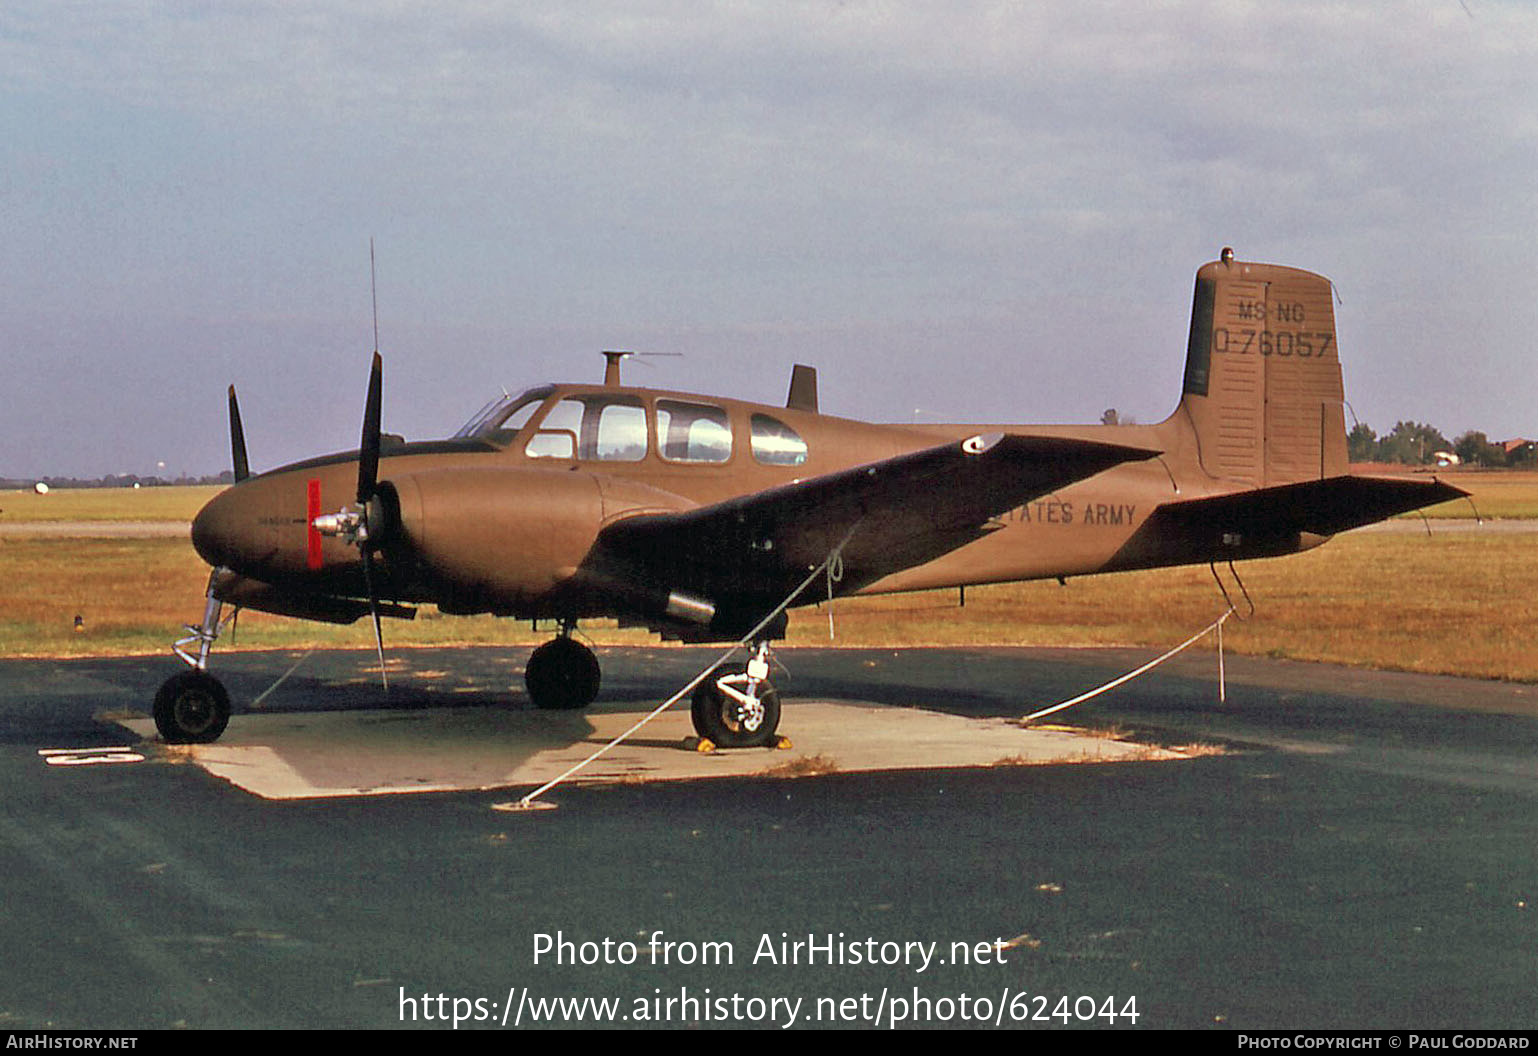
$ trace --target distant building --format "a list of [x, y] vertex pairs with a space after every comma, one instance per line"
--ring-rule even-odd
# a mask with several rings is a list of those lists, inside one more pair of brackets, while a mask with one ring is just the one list
[[1538, 441], [1521, 437], [1503, 441], [1496, 445], [1505, 452], [1505, 465], [1516, 467], [1523, 467], [1538, 464]]

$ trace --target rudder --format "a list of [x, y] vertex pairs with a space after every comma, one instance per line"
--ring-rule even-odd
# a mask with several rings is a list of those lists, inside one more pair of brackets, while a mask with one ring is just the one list
[[1213, 477], [1257, 488], [1316, 479], [1347, 473], [1343, 382], [1337, 349], [1331, 284], [1325, 277], [1295, 268], [1237, 261], [1226, 250], [1222, 260], [1204, 265], [1197, 273], [1182, 400], [1176, 416], [1184, 415], [1195, 434], [1201, 465]]

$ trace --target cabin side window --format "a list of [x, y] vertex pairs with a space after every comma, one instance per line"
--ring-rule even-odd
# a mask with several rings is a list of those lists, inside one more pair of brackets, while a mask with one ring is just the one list
[[756, 413], [751, 416], [751, 448], [754, 459], [762, 464], [774, 466], [798, 466], [805, 463], [808, 452], [807, 444], [793, 428], [776, 418], [765, 414]]
[[595, 440], [595, 458], [607, 461], [639, 461], [645, 458], [647, 451], [647, 426], [645, 409], [639, 402], [628, 400], [607, 402], [600, 410]]
[[525, 453], [532, 458], [556, 458], [607, 461], [639, 461], [645, 458], [647, 450], [646, 412], [643, 403], [632, 397], [588, 396], [563, 399], [551, 409], [525, 447]]
[[719, 406], [668, 399], [658, 399], [656, 407], [656, 433], [657, 447], [664, 460], [687, 463], [724, 463], [730, 459], [732, 450], [732, 433], [727, 413]]

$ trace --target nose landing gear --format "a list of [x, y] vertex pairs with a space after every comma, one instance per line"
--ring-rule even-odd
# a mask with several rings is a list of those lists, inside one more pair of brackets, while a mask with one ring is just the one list
[[167, 680], [156, 694], [153, 713], [157, 728], [166, 742], [172, 744], [213, 742], [225, 731], [230, 715], [230, 706], [227, 692], [220, 681], [203, 671], [193, 670], [180, 673]]
[[157, 728], [165, 742], [172, 744], [207, 743], [217, 740], [226, 728], [230, 715], [229, 696], [221, 682], [206, 671], [209, 653], [222, 628], [234, 615], [221, 619], [223, 603], [216, 595], [215, 587], [222, 570], [217, 568], [210, 574], [202, 623], [198, 626], [186, 625], [188, 635], [175, 643], [173, 652], [192, 669], [173, 676], [162, 684], [155, 698], [153, 713]]

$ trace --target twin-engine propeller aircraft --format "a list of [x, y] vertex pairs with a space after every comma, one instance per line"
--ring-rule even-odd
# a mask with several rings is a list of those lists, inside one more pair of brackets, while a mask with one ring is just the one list
[[154, 718], [167, 742], [207, 742], [224, 732], [230, 710], [227, 692], [206, 670], [226, 605], [343, 624], [371, 615], [383, 662], [380, 616], [411, 617], [420, 603], [454, 614], [485, 613], [559, 623], [560, 634], [533, 652], [524, 673], [529, 696], [540, 708], [581, 708], [599, 694], [600, 664], [572, 634], [580, 620], [609, 616], [686, 642], [746, 641], [746, 672], [711, 674], [695, 692], [691, 717], [700, 736], [725, 747], [774, 743], [780, 699], [768, 679], [768, 643], [784, 636], [783, 601], [819, 567], [841, 568], [814, 597], [897, 592], [1274, 556], [1306, 550], [1343, 531], [1465, 494], [1439, 481], [1360, 477], [1349, 473], [1331, 283], [1305, 270], [1237, 261], [1227, 251], [1198, 270], [1181, 400], [1169, 419], [1151, 426], [876, 425], [820, 414], [813, 369], [796, 366], [785, 407], [621, 385], [615, 352], [602, 385], [547, 385], [492, 402], [449, 439], [415, 443], [381, 432], [381, 359], [375, 351], [359, 448], [251, 475], [233, 386], [229, 404], [235, 482], [196, 516], [191, 540], [212, 567], [202, 622], [175, 649], [191, 669], [168, 679], [155, 699]]

